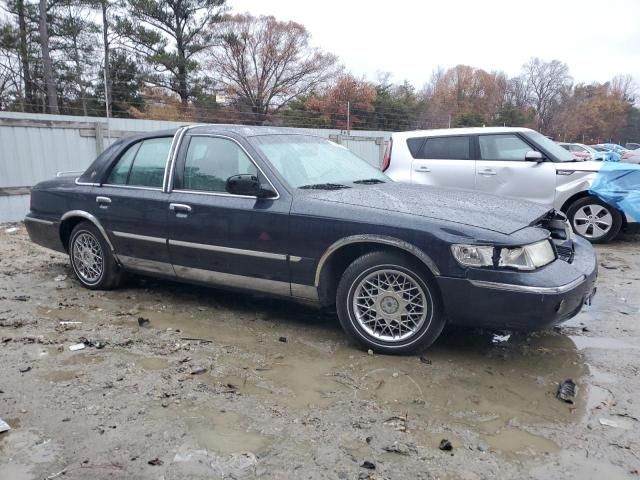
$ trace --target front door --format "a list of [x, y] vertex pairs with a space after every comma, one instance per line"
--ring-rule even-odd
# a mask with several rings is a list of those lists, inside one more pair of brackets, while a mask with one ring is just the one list
[[116, 252], [118, 259], [126, 268], [170, 276], [175, 276], [169, 258], [167, 243], [167, 227], [168, 195], [162, 191], [164, 172], [170, 148], [172, 137], [162, 137], [143, 140], [130, 146], [121, 156], [102, 185], [91, 190], [95, 198], [94, 213], [108, 234]]
[[480, 158], [476, 163], [476, 189], [483, 192], [518, 198], [531, 201], [550, 206], [554, 204], [556, 189], [556, 170], [554, 164], [549, 161], [538, 163], [530, 161], [525, 161], [525, 154], [536, 149], [516, 134], [489, 134], [478, 136], [478, 142]]
[[204, 135], [192, 135], [183, 140], [175, 170], [175, 179], [168, 206], [169, 249], [172, 262], [178, 277], [199, 282], [249, 289], [290, 296], [290, 284], [288, 246], [288, 219], [291, 200], [281, 197], [271, 199], [229, 194], [225, 188], [227, 177], [240, 174], [256, 174], [263, 182], [267, 180], [239, 142], [227, 137]]
[[468, 189], [475, 189], [475, 160], [472, 154], [471, 136], [448, 136], [446, 137], [426, 137], [420, 147], [416, 149], [412, 163], [411, 182], [420, 184]]

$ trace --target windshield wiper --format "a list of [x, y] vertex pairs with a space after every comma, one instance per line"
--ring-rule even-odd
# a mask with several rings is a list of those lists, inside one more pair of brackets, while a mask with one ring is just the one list
[[331, 183], [319, 183], [315, 184], [304, 185], [297, 188], [304, 189], [308, 189], [329, 190], [337, 190], [339, 189], [352, 188], [346, 185]]
[[387, 183], [383, 180], [382, 180], [374, 178], [369, 178], [371, 179], [365, 179], [353, 181], [353, 183], [358, 184], [368, 184], [366, 185], [375, 184]]

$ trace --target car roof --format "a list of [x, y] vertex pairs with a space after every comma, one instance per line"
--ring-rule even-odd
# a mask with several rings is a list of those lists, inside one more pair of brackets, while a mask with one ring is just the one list
[[242, 136], [247, 137], [265, 135], [288, 134], [317, 136], [314, 132], [291, 128], [267, 126], [254, 126], [227, 124], [208, 124], [206, 125], [194, 125], [189, 127], [189, 132], [197, 134], [210, 134], [233, 133]]
[[463, 135], [482, 134], [503, 133], [526, 132], [535, 132], [534, 130], [522, 127], [471, 127], [469, 128], [450, 128], [444, 129], [420, 130], [394, 133], [391, 135], [395, 138], [409, 138], [431, 136], [444, 136]]

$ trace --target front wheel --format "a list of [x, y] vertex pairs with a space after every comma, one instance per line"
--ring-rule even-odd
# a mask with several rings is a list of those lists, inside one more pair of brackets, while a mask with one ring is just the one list
[[344, 272], [338, 286], [336, 300], [339, 319], [344, 330], [356, 340], [368, 348], [381, 353], [396, 354], [412, 353], [430, 346], [440, 334], [445, 324], [438, 291], [434, 280], [417, 261], [403, 255], [389, 252], [378, 251], [366, 254], [355, 260]]
[[71, 265], [77, 278], [85, 288], [98, 290], [105, 290], [117, 287], [121, 280], [122, 274], [108, 245], [100, 232], [92, 223], [84, 221], [75, 226], [70, 237], [68, 248]]
[[613, 239], [618, 233], [622, 226], [622, 217], [619, 211], [597, 198], [589, 196], [579, 199], [569, 206], [567, 212], [567, 216], [575, 233], [585, 238], [593, 243], [606, 243]]

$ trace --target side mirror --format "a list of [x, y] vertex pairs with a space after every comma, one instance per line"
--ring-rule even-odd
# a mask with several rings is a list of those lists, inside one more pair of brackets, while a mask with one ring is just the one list
[[533, 151], [528, 151], [525, 155], [525, 161], [527, 161], [539, 163], [543, 162], [546, 158], [541, 152], [531, 150]]
[[270, 188], [263, 187], [260, 182], [257, 176], [252, 174], [240, 174], [229, 177], [226, 181], [225, 186], [226, 192], [235, 195], [254, 196], [260, 198], [268, 198], [276, 196], [276, 193]]

